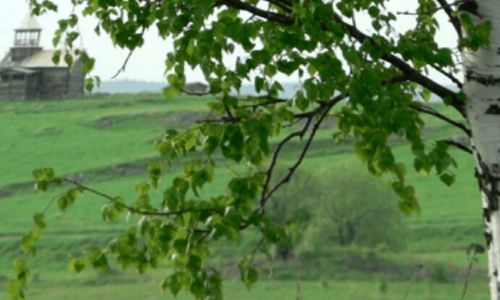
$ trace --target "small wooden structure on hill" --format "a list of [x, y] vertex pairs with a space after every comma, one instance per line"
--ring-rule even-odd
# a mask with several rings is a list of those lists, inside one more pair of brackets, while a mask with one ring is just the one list
[[[14, 45], [7, 54], [0, 62], [0, 100], [52, 99], [75, 97], [81, 97], [84, 93], [84, 85], [85, 75], [82, 70], [81, 63], [77, 60], [70, 69], [67, 64], [61, 60], [60, 64], [55, 64], [52, 59], [55, 50], [44, 50], [40, 45], [40, 38], [42, 29], [36, 19], [29, 12], [20, 26], [15, 31], [15, 36]], [[63, 53], [60, 57], [64, 57]]]
[[184, 91], [189, 94], [203, 94], [208, 92], [209, 90], [209, 86], [206, 84], [199, 82], [193, 82], [191, 83], [187, 83], [184, 88]]

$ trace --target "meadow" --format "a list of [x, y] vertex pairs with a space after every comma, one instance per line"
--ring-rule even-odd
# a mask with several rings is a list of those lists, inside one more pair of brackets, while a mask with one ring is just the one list
[[[434, 176], [411, 173], [412, 159], [407, 145], [395, 139], [395, 151], [398, 159], [408, 164], [408, 181], [415, 186], [422, 213], [403, 217], [407, 230], [405, 250], [396, 252], [380, 249], [329, 249], [307, 264], [298, 261], [282, 264], [263, 263], [261, 281], [249, 291], [239, 282], [229, 262], [236, 262], [237, 257], [252, 250], [253, 234], [249, 233], [239, 244], [215, 245], [214, 250], [214, 265], [227, 266], [226, 299], [256, 299], [461, 299], [466, 276], [469, 282], [465, 299], [487, 299], [486, 256], [480, 254], [469, 275], [467, 269], [470, 261], [465, 249], [472, 243], [483, 244], [480, 198], [473, 172], [473, 159], [463, 152], [453, 151], [458, 167], [457, 180], [453, 186], [447, 187]], [[209, 99], [183, 96], [167, 101], [159, 94], [96, 95], [78, 100], [15, 102], [0, 102], [0, 221], [0, 289], [4, 286], [10, 273], [11, 262], [17, 256], [20, 236], [32, 227], [32, 214], [43, 209], [57, 190], [44, 194], [33, 192], [32, 169], [50, 165], [60, 174], [69, 175], [110, 194], [135, 199], [134, 184], [146, 178], [147, 162], [155, 158], [153, 143], [167, 128], [185, 128], [205, 113], [205, 107]], [[158, 283], [165, 270], [158, 270], [141, 277], [132, 270], [122, 271], [116, 267], [111, 274], [98, 274], [89, 270], [77, 275], [65, 271], [68, 253], [79, 254], [89, 246], [106, 242], [109, 236], [133, 220], [123, 220], [115, 224], [102, 223], [100, 211], [103, 200], [91, 196], [85, 196], [64, 215], [54, 209], [50, 210], [47, 232], [42, 239], [39, 257], [33, 261], [33, 281], [28, 292], [29, 299], [172, 299], [171, 295], [161, 293]], [[324, 127], [302, 167], [318, 175], [339, 165], [358, 161], [349, 142], [338, 144], [331, 139], [335, 127]], [[431, 140], [460, 134], [440, 121], [429, 119], [425, 135]], [[217, 182], [208, 189], [208, 193], [224, 192], [223, 182], [240, 167], [224, 163], [216, 170]], [[293, 144], [285, 153], [284, 162], [293, 160], [296, 154]], [[453, 117], [453, 111], [436, 104], [435, 108]], [[177, 299], [192, 299], [186, 294]], [[0, 299], [7, 298], [1, 291]], [[173, 175], [167, 175], [165, 182]]]

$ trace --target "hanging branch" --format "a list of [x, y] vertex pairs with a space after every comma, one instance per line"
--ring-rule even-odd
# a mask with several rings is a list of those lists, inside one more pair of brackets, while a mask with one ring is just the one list
[[[135, 46], [134, 48], [130, 50], [122, 65], [117, 71], [111, 78], [111, 79], [115, 79], [118, 75], [125, 71], [130, 59], [137, 48]], [[142, 37], [143, 37], [146, 29], [146, 27], [143, 27], [140, 34], [141, 36]]]
[[294, 138], [299, 137], [301, 140], [307, 132], [309, 128], [312, 121], [312, 117], [308, 117], [306, 123], [301, 130], [294, 132], [290, 134], [286, 137], [277, 145], [276, 149], [273, 154], [270, 165], [266, 173], [266, 179], [263, 185], [260, 202], [260, 207], [263, 212], [264, 208], [266, 199], [266, 194], [269, 187], [272, 176], [280, 154], [282, 150], [287, 143]]
[[[304, 159], [311, 145], [320, 126], [332, 108], [347, 97], [347, 95], [341, 94], [328, 101], [320, 115], [317, 121], [315, 122], [308, 139], [299, 156], [295, 163], [288, 169], [288, 173], [266, 194], [266, 189], [264, 189], [260, 202], [260, 207], [259, 209], [262, 213], [267, 202], [278, 189], [289, 181]], [[268, 180], [272, 175], [275, 164], [274, 163], [273, 169], [268, 170]]]

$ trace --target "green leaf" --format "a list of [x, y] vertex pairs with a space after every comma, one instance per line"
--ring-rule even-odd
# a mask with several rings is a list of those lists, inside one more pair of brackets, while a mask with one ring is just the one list
[[259, 93], [264, 90], [265, 83], [264, 79], [262, 77], [256, 76], [255, 79], [255, 89], [257, 93]]
[[295, 104], [301, 111], [305, 111], [309, 106], [310, 102], [305, 96], [303, 93], [304, 92], [298, 92], [295, 98]]
[[21, 240], [21, 248], [24, 253], [33, 253], [35, 249], [36, 244], [40, 238], [42, 232], [41, 228], [37, 227], [35, 227], [35, 228], [31, 230], [26, 234], [25, 234]]
[[84, 270], [84, 269], [86, 265], [84, 260], [80, 258], [72, 258], [69, 262], [67, 267], [68, 271], [76, 273], [79, 273]]
[[35, 223], [38, 228], [43, 229], [46, 227], [46, 224], [44, 220], [44, 214], [40, 213], [38, 213], [33, 216], [33, 218]]
[[93, 249], [87, 254], [87, 258], [88, 260], [90, 265], [96, 270], [100, 272], [105, 272], [109, 271], [109, 265], [108, 260], [104, 251], [100, 249]]
[[10, 280], [7, 285], [7, 291], [10, 296], [11, 300], [21, 300], [25, 299], [25, 294], [23, 290], [24, 288], [24, 284], [18, 280]]
[[164, 95], [167, 100], [169, 100], [182, 94], [182, 92], [177, 88], [173, 86], [168, 86], [170, 87], [165, 88], [163, 92]]
[[95, 63], [95, 59], [93, 58], [91, 58], [85, 55], [85, 59], [82, 59], [83, 64], [82, 68], [84, 73], [85, 72], [87, 74], [91, 72], [94, 68]]
[[203, 265], [202, 259], [197, 255], [191, 255], [189, 258], [189, 260], [187, 266], [188, 270], [192, 272], [194, 274], [198, 273], [201, 269]]
[[455, 181], [455, 176], [453, 174], [445, 173], [441, 175], [440, 176], [440, 180], [448, 186], [451, 186]]
[[16, 279], [21, 282], [25, 283], [28, 279], [29, 273], [25, 259], [19, 258], [15, 260], [14, 265], [14, 271], [16, 275]]
[[53, 63], [57, 65], [59, 64], [61, 56], [61, 51], [59, 50], [55, 50], [57, 51], [54, 51], [52, 58]]
[[236, 161], [240, 161], [243, 157], [244, 145], [244, 136], [241, 129], [238, 125], [233, 125], [231, 124], [226, 127], [223, 134], [221, 138], [221, 145], [220, 145], [222, 152], [225, 157]]
[[194, 39], [190, 39], [188, 45], [186, 49], [186, 51], [189, 56], [193, 56], [194, 52], [195, 54], [196, 46], [195, 41]]
[[258, 271], [255, 268], [251, 267], [250, 268], [249, 267], [245, 276], [245, 283], [247, 288], [250, 289], [253, 284], [258, 281], [259, 275]]
[[205, 299], [205, 288], [203, 280], [201, 278], [197, 278], [191, 283], [190, 290], [191, 294], [197, 299]]
[[174, 274], [164, 279], [161, 284], [162, 289], [166, 291], [167, 287], [175, 298], [178, 295], [182, 288], [182, 283], [179, 272]]

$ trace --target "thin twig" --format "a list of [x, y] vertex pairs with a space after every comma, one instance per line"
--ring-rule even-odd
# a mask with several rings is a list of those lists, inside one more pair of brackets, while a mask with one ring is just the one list
[[226, 103], [223, 102], [223, 105], [228, 118], [232, 118], [233, 119], [235, 118], [231, 111], [229, 107]]
[[289, 168], [288, 174], [283, 177], [270, 191], [270, 192], [261, 199], [261, 212], [266, 203], [279, 188], [290, 180], [293, 175], [304, 159], [311, 145], [320, 126], [328, 114], [331, 109], [338, 103], [347, 97], [347, 95], [342, 94], [337, 96], [330, 100], [317, 120], [314, 125], [303, 149], [295, 163]]
[[254, 248], [251, 253], [250, 259], [249, 260], [249, 264], [252, 264], [255, 258], [257, 253], [261, 248], [265, 242], [266, 240], [265, 236], [264, 238], [263, 236]]
[[418, 274], [423, 267], [422, 265], [416, 265], [413, 272], [411, 280], [408, 286], [404, 296], [403, 300], [406, 300], [408, 297], [415, 282], [417, 278]]
[[449, 72], [445, 70], [441, 67], [434, 64], [433, 64], [430, 66], [449, 79], [454, 83], [461, 89], [463, 88], [463, 83], [456, 77], [450, 72]]
[[127, 65], [135, 50], [135, 48], [131, 50], [130, 50], [127, 56], [122, 64], [122, 65], [111, 78], [111, 79], [115, 79], [118, 75], [125, 71]]
[[43, 211], [43, 214], [46, 214], [55, 201], [57, 199], [63, 195], [65, 194], [63, 193], [61, 193], [57, 195], [51, 198], [51, 199], [46, 206]]
[[301, 300], [304, 298], [302, 297], [303, 295], [301, 283], [301, 280], [300, 273], [297, 277], [297, 285], [296, 296], [296, 300]]
[[268, 101], [260, 102], [261, 103], [248, 104], [242, 105], [237, 108], [252, 108], [254, 109], [260, 107], [277, 104], [282, 103], [288, 103], [291, 101], [287, 99], [275, 98], [267, 96], [263, 96], [261, 97], [256, 97], [252, 99], [269, 99]]
[[237, 117], [229, 117], [223, 116], [223, 117], [215, 119], [204, 119], [198, 120], [195, 122], [199, 124], [210, 123], [237, 123], [241, 121], [241, 118]]
[[279, 155], [282, 150], [287, 143], [294, 138], [297, 137], [303, 138], [303, 137], [308, 130], [312, 120], [312, 117], [309, 117], [306, 123], [302, 129], [294, 132], [290, 134], [281, 141], [276, 148], [273, 154], [270, 165], [266, 173], [266, 180], [263, 186], [261, 195], [260, 206], [263, 211], [265, 204], [266, 195], [272, 176], [273, 172], [278, 160]]
[[[111, 78], [111, 79], [115, 79], [118, 75], [125, 71], [126, 67], [127, 67], [128, 63], [132, 56], [135, 51], [136, 48], [134, 48], [130, 50], [122, 65], [118, 70]], [[144, 27], [143, 27], [141, 32], [141, 36], [143, 36], [145, 32], [146, 28]]]
[[466, 293], [467, 293], [470, 276], [472, 272], [473, 265], [478, 261], [477, 259], [477, 255], [485, 252], [485, 250], [483, 246], [478, 244], [472, 243], [474, 244], [470, 244], [467, 248], [467, 253], [469, 262], [465, 277], [464, 284], [461, 297], [461, 300], [465, 299]]
[[217, 213], [222, 215], [224, 212], [214, 208], [200, 209], [202, 208], [187, 208], [175, 211], [158, 212], [154, 211], [146, 211], [135, 208], [120, 202], [115, 201], [117, 198], [102, 192], [90, 187], [84, 185], [74, 180], [66, 179], [62, 180], [66, 182], [76, 186], [83, 190], [94, 194], [111, 202], [116, 204], [122, 208], [128, 210], [130, 213], [140, 215], [147, 216], [168, 217], [177, 216], [192, 212], [210, 212]]

